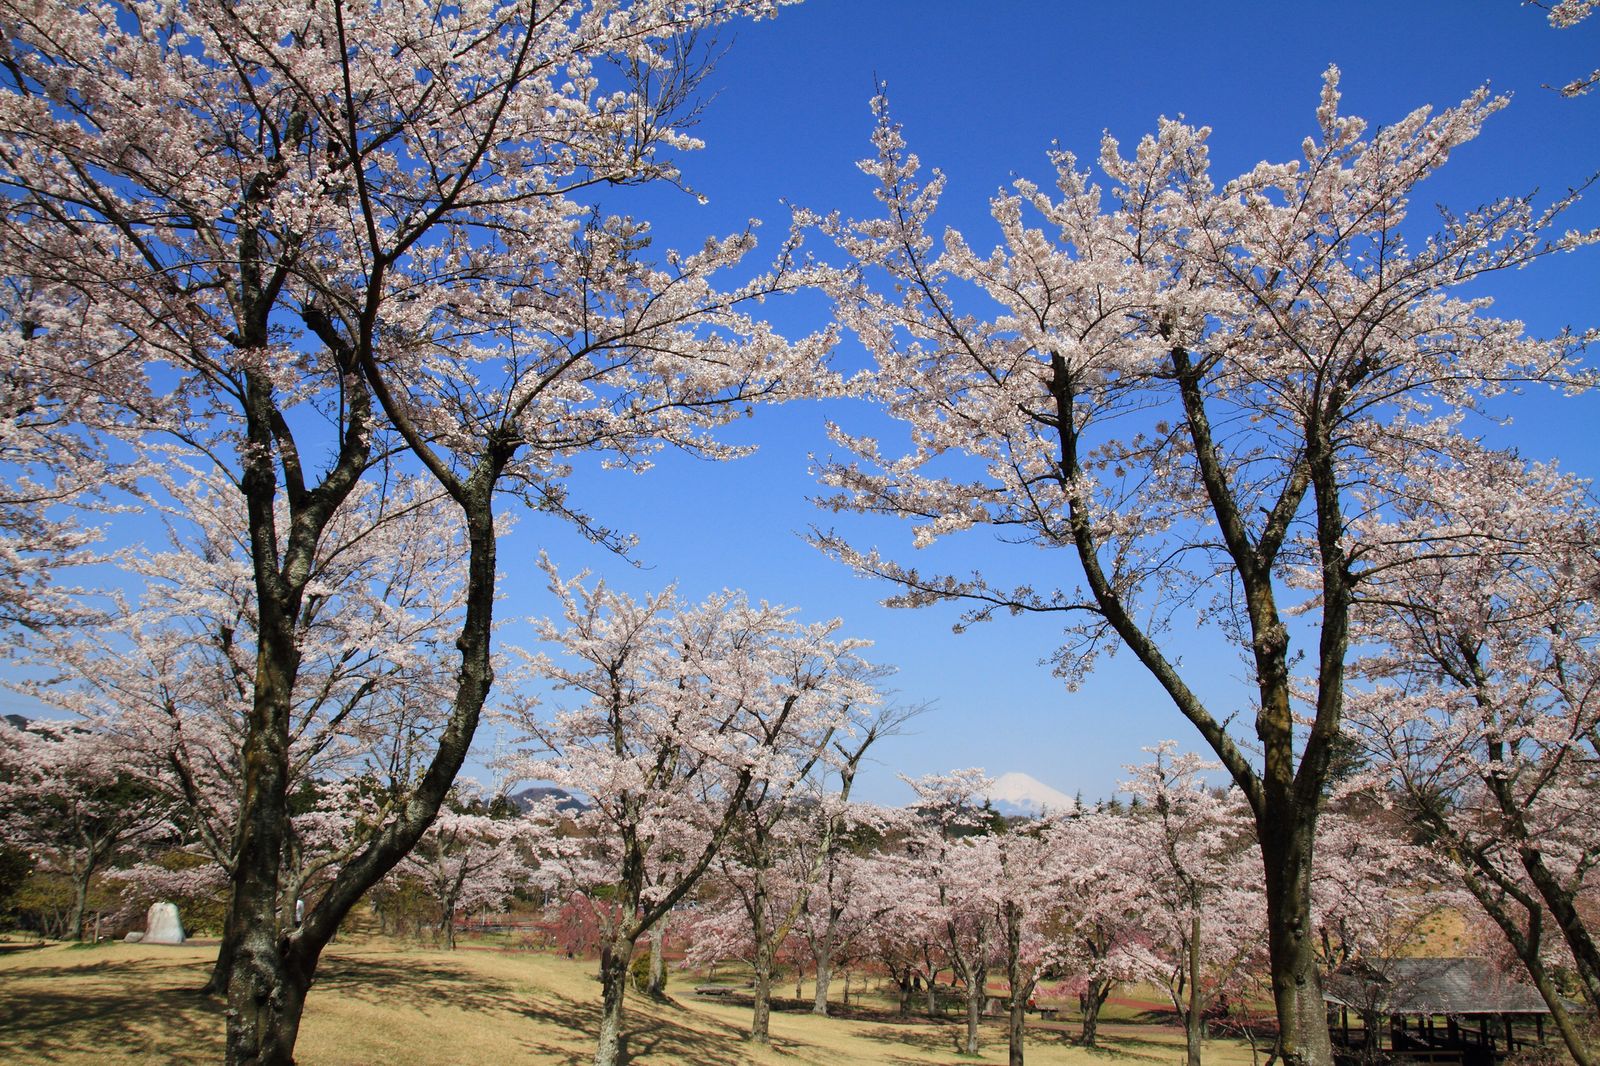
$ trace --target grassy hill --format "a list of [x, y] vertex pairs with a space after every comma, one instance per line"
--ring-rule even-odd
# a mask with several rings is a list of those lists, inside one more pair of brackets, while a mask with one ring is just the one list
[[[376, 940], [330, 946], [310, 997], [297, 1052], [303, 1066], [375, 1066], [379, 1064], [588, 1063], [600, 997], [593, 964], [532, 953], [466, 949], [448, 953]], [[167, 947], [116, 943], [91, 947], [0, 945], [0, 1062], [100, 1066], [108, 1059], [126, 1063], [212, 1064], [223, 1058], [221, 1004], [195, 996], [214, 955], [214, 944]], [[707, 1066], [973, 1062], [955, 1054], [961, 1030], [955, 1021], [902, 1023], [868, 1008], [845, 1020], [784, 1011], [772, 1016], [773, 1049], [756, 1049], [743, 1040], [749, 1008], [696, 998], [687, 978], [676, 975], [675, 1002], [630, 998], [626, 1045], [632, 1063], [693, 1063]], [[1102, 1026], [1103, 1051], [1091, 1052], [1071, 1045], [1077, 1026], [1061, 1023], [1031, 1028], [1027, 1062], [1044, 1066], [1183, 1061], [1181, 1034], [1169, 1027], [1124, 1021]], [[1207, 1066], [1246, 1066], [1252, 1059], [1245, 1046], [1220, 1039], [1207, 1046]], [[986, 1030], [984, 1062], [1005, 1062], [1004, 1030], [997, 1021]]]

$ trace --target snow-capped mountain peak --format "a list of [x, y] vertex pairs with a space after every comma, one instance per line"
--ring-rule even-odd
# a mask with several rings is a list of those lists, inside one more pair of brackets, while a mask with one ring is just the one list
[[1072, 798], [1024, 773], [1014, 771], [1005, 773], [996, 778], [987, 796], [998, 808], [1010, 808], [1029, 813], [1041, 813], [1046, 810], [1061, 812], [1070, 810], [1074, 804]]

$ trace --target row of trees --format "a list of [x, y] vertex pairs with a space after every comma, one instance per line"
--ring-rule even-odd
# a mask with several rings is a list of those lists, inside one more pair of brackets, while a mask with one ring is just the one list
[[[494, 689], [496, 546], [508, 503], [559, 516], [619, 550], [628, 537], [579, 509], [568, 481], [586, 455], [637, 470], [663, 445], [731, 459], [715, 430], [759, 401], [847, 392], [824, 362], [840, 328], [860, 339], [875, 365], [848, 387], [908, 424], [909, 452], [837, 430], [853, 460], [822, 464], [833, 507], [909, 518], [921, 543], [984, 525], [1068, 565], [1024, 584], [922, 573], [821, 531], [817, 543], [858, 570], [900, 584], [900, 605], [953, 601], [1068, 620], [1057, 668], [1071, 682], [1113, 646], [1131, 651], [1208, 743], [1252, 813], [1283, 1059], [1293, 1066], [1330, 1061], [1311, 911], [1318, 827], [1351, 718], [1395, 802], [1427, 824], [1537, 978], [1547, 912], [1591, 1005], [1600, 1006], [1600, 962], [1578, 905], [1595, 861], [1578, 836], [1595, 790], [1594, 599], [1599, 536], [1585, 485], [1474, 440], [1462, 419], [1524, 382], [1587, 389], [1579, 337], [1534, 340], [1459, 286], [1594, 239], [1553, 229], [1562, 209], [1514, 197], [1423, 227], [1409, 216], [1413, 192], [1505, 102], [1487, 93], [1374, 130], [1341, 112], [1333, 70], [1300, 157], [1217, 182], [1202, 129], [1166, 120], [1129, 155], [1108, 137], [1097, 158], [1105, 187], [1059, 152], [1056, 195], [1023, 181], [991, 205], [1003, 245], [981, 256], [958, 233], [931, 234], [942, 180], [925, 184], [880, 98], [873, 161], [882, 217], [853, 220], [804, 212], [763, 273], [722, 284], [754, 247], [749, 231], [649, 262], [647, 227], [597, 208], [600, 189], [676, 180], [705, 60], [693, 33], [732, 18], [774, 14], [778, 0], [486, 1], [457, 7], [195, 0], [171, 7], [107, 1], [77, 5], [0, 4], [0, 239], [9, 273], [0, 304], [6, 477], [0, 618], [69, 681], [48, 697], [162, 753], [164, 787], [227, 880], [230, 896], [215, 984], [226, 989], [230, 1063], [288, 1063], [320, 952], [353, 906], [411, 853], [440, 815]], [[781, 804], [826, 765], [841, 782], [869, 687], [850, 646], [763, 606], [628, 603], [557, 581], [575, 662], [529, 666], [599, 701], [528, 729], [550, 758], [607, 750], [616, 765], [575, 779], [619, 829], [602, 1062], [614, 1057], [622, 975], [636, 939], [703, 874], [752, 802]], [[121, 560], [147, 587], [134, 597], [80, 598], [58, 578], [62, 565], [92, 559], [93, 538], [62, 509], [122, 484], [177, 533], [173, 552]], [[1187, 612], [1241, 655], [1256, 698], [1243, 717], [1210, 705], [1169, 644], [1169, 627]], [[761, 299], [805, 286], [832, 297], [832, 323], [791, 342], [755, 316]], [[618, 625], [656, 632], [652, 681], [632, 693], [604, 649]], [[682, 775], [703, 790], [698, 835], [640, 791]], [[333, 781], [367, 805], [348, 827], [315, 828]], [[786, 649], [746, 660], [738, 624]], [[755, 871], [781, 817], [741, 843]], [[832, 247], [826, 267], [799, 254], [806, 239]], [[662, 839], [686, 848], [662, 866], [650, 857]]]

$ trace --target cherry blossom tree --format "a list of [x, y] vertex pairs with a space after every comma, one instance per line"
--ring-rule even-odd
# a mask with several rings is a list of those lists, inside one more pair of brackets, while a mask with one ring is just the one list
[[[971, 604], [963, 625], [1003, 612], [1051, 614], [1068, 625], [1055, 667], [1071, 685], [1109, 648], [1129, 650], [1209, 744], [1251, 807], [1263, 856], [1273, 990], [1284, 1059], [1291, 1066], [1332, 1060], [1309, 914], [1316, 823], [1342, 716], [1352, 611], [1366, 576], [1355, 517], [1431, 489], [1418, 460], [1456, 455], [1465, 440], [1452, 416], [1517, 381], [1579, 382], [1571, 339], [1531, 340], [1518, 323], [1488, 317], [1483, 299], [1456, 295], [1458, 285], [1593, 238], [1542, 236], [1567, 199], [1542, 214], [1520, 197], [1443, 218], [1430, 234], [1409, 216], [1412, 193], [1506, 103], [1482, 90], [1438, 114], [1425, 107], [1375, 130], [1339, 110], [1338, 71], [1328, 71], [1312, 134], [1292, 160], [1259, 165], [1219, 185], [1210, 172], [1206, 129], [1166, 119], [1129, 154], [1108, 135], [1098, 154], [1104, 189], [1065, 151], [1054, 152], [1055, 194], [1022, 179], [990, 205], [1003, 244], [985, 256], [952, 229], [940, 240], [929, 230], [944, 186], [937, 170], [926, 185], [880, 97], [874, 158], [863, 164], [884, 207], [880, 218], [818, 220], [856, 269], [834, 288], [837, 315], [875, 357], [872, 395], [911, 430], [904, 453], [839, 428], [834, 438], [852, 457], [824, 464], [830, 507], [909, 519], [918, 546], [982, 526], [1006, 541], [1064, 549], [1072, 570], [1015, 583], [992, 570], [967, 576], [927, 573], [823, 531], [816, 543], [857, 570], [900, 586], [890, 605]], [[1242, 657], [1255, 687], [1253, 714], [1236, 719], [1205, 699], [1167, 641], [1168, 627], [1190, 612]]]
[[66, 935], [75, 940], [84, 939], [86, 902], [92, 881], [119, 852], [170, 834], [169, 807], [162, 796], [144, 786], [115, 737], [70, 723], [38, 722], [22, 730], [0, 719], [0, 843], [34, 854], [41, 867], [67, 874], [72, 888], [72, 906], [65, 924]]
[[493, 817], [482, 802], [463, 803], [459, 800], [444, 809], [413, 849], [391, 873], [390, 878], [410, 876], [422, 882], [438, 909], [443, 946], [455, 949], [455, 921], [459, 913], [502, 906], [532, 875], [530, 846], [535, 835], [532, 824], [518, 817]]
[[[1559, 30], [1572, 28], [1590, 16], [1597, 6], [1595, 0], [1553, 0], [1547, 3], [1540, 0], [1526, 0], [1534, 6], [1547, 11], [1547, 19], [1551, 27]], [[1560, 87], [1561, 94], [1569, 98], [1587, 94], [1600, 84], [1600, 68], [1573, 79]]]
[[[862, 761], [877, 739], [892, 732], [921, 709], [869, 704], [850, 709], [869, 717], [860, 728], [829, 728], [810, 740], [796, 737], [797, 745], [810, 751], [799, 775], [786, 782], [767, 782], [747, 793], [736, 829], [719, 859], [723, 879], [743, 907], [752, 946], [750, 957], [755, 979], [751, 1040], [768, 1044], [772, 964], [803, 912], [807, 912], [820, 878], [836, 874], [850, 795]], [[825, 1007], [844, 900], [829, 893], [829, 917], [823, 921], [815, 953], [817, 972], [815, 1001]], [[874, 703], [877, 698], [869, 687], [866, 692]]]
[[1337, 789], [1319, 823], [1316, 864], [1313, 875], [1313, 914], [1321, 963], [1325, 972], [1396, 956], [1419, 939], [1428, 923], [1454, 904], [1457, 893], [1447, 891], [1446, 874], [1434, 852], [1409, 840], [1410, 824], [1380, 804], [1360, 783], [1350, 789]]
[[1143, 875], [1135, 874], [1137, 854], [1122, 811], [1102, 806], [1090, 809], [1079, 807], [1051, 818], [1044, 828], [1049, 854], [1047, 888], [1050, 898], [1041, 904], [1042, 933], [1052, 972], [1063, 978], [1062, 985], [1079, 993], [1083, 1013], [1080, 1041], [1085, 1047], [1096, 1047], [1099, 1013], [1117, 983], [1136, 978], [1130, 949], [1143, 927]]
[[103, 402], [106, 395], [136, 395], [142, 384], [123, 352], [55, 342], [57, 335], [76, 336], [85, 329], [93, 333], [94, 310], [49, 284], [37, 287], [19, 274], [0, 287], [0, 468], [5, 472], [0, 484], [0, 641], [10, 645], [31, 631], [98, 620], [81, 595], [61, 580], [65, 569], [94, 560], [99, 530], [85, 523], [86, 513], [107, 503], [107, 488], [128, 483], [134, 472], [110, 462], [107, 440], [130, 431], [119, 406]]
[[1542, 963], [1545, 916], [1566, 948], [1589, 1009], [1600, 1009], [1600, 949], [1578, 900], [1595, 889], [1600, 859], [1600, 825], [1594, 809], [1600, 751], [1600, 621], [1594, 606], [1600, 579], [1600, 517], [1585, 486], [1549, 467], [1525, 465], [1514, 457], [1482, 451], [1431, 475], [1457, 502], [1447, 510], [1427, 498], [1396, 507], [1378, 532], [1387, 537], [1386, 550], [1373, 556], [1384, 568], [1358, 618], [1362, 639], [1381, 649], [1356, 664], [1371, 688], [1352, 698], [1352, 720], [1374, 760], [1373, 774], [1414, 826], [1450, 860], [1468, 890], [1517, 948], [1570, 1045], [1582, 1044]]
[[1124, 818], [1137, 866], [1127, 872], [1143, 884], [1139, 896], [1145, 933], [1127, 949], [1138, 973], [1166, 990], [1184, 1027], [1188, 1066], [1201, 1064], [1206, 1014], [1225, 994], [1238, 991], [1245, 972], [1261, 958], [1262, 903], [1249, 812], [1236, 792], [1217, 795], [1207, 786], [1203, 773], [1221, 768], [1190, 753], [1178, 753], [1172, 740], [1148, 749], [1153, 761], [1131, 768], [1135, 776], [1121, 789], [1142, 802]]
[[[360, 484], [332, 518], [311, 564], [307, 596], [295, 626], [299, 663], [290, 702], [289, 813], [276, 908], [284, 927], [293, 926], [296, 904], [352, 853], [369, 834], [355, 831], [354, 814], [336, 826], [324, 824], [343, 804], [347, 785], [361, 778], [371, 805], [362, 824], [381, 827], [403, 795], [450, 690], [443, 664], [452, 619], [460, 607], [463, 544], [436, 491], [418, 479], [397, 478], [386, 486]], [[96, 632], [76, 629], [34, 642], [33, 660], [53, 670], [51, 679], [28, 686], [34, 697], [90, 720], [142, 756], [136, 763], [144, 786], [167, 796], [196, 846], [231, 879], [236, 875], [249, 712], [256, 681], [258, 633], [242, 499], [224, 477], [175, 462], [159, 475], [172, 545], [168, 552], [125, 552], [124, 567], [145, 580], [142, 597]], [[226, 991], [241, 929], [229, 921], [208, 990]], [[142, 881], [152, 890], [163, 876], [153, 868]]]
[[985, 1001], [988, 973], [999, 956], [1001, 925], [997, 876], [1001, 866], [999, 846], [993, 830], [998, 817], [985, 799], [993, 783], [980, 769], [966, 769], [907, 781], [918, 795], [914, 805], [920, 819], [901, 845], [918, 875], [931, 885], [936, 897], [933, 912], [934, 924], [943, 930], [945, 955], [965, 988], [966, 1011], [965, 1054], [976, 1055], [980, 1051], [979, 1026]]
[[1060, 975], [1067, 953], [1066, 946], [1051, 935], [1057, 928], [1052, 920], [1060, 904], [1060, 884], [1066, 872], [1061, 868], [1064, 852], [1056, 847], [1051, 833], [1052, 821], [1014, 826], [996, 838], [999, 867], [994, 873], [999, 924], [1005, 943], [1003, 955], [1008, 989], [1008, 1064], [1022, 1066], [1024, 1058], [1026, 1011], [1041, 980]]
[[[705, 56], [682, 43], [695, 31], [735, 16], [770, 16], [782, 0], [490, 2], [453, 10], [335, 0], [292, 11], [271, 0], [192, 0], [177, 6], [102, 1], [76, 6], [5, 5], [0, 181], [10, 193], [0, 227], [9, 266], [44, 308], [45, 340], [77, 353], [123, 353], [162, 387], [156, 400], [116, 397], [231, 472], [246, 504], [260, 659], [250, 702], [232, 909], [241, 940], [229, 992], [228, 1061], [288, 1063], [319, 953], [352, 905], [411, 848], [434, 817], [465, 756], [490, 686], [496, 494], [505, 489], [613, 544], [626, 541], [578, 512], [565, 487], [573, 455], [602, 450], [618, 465], [640, 468], [665, 443], [728, 457], [707, 432], [757, 399], [830, 386], [815, 370], [827, 339], [791, 346], [738, 308], [790, 285], [794, 259], [727, 294], [707, 280], [752, 248], [749, 232], [649, 266], [647, 226], [597, 210], [595, 189], [679, 180], [673, 154], [697, 146], [685, 132]], [[457, 688], [433, 753], [403, 801], [293, 930], [281, 922], [278, 881], [288, 824], [295, 634], [317, 548], [332, 518], [388, 443], [387, 425], [462, 511], [469, 550]]]
[[551, 567], [552, 588], [562, 605], [562, 621], [539, 626], [560, 656], [534, 660], [534, 671], [586, 700], [547, 719], [527, 708], [519, 718], [531, 747], [509, 770], [518, 780], [548, 780], [589, 798], [593, 806], [576, 820], [594, 833], [586, 876], [610, 887], [619, 913], [601, 952], [603, 1010], [595, 1062], [612, 1066], [619, 1054], [627, 970], [637, 942], [694, 887], [733, 833], [752, 793], [784, 793], [801, 780], [830, 736], [847, 728], [876, 698], [855, 641], [835, 639], [838, 623], [801, 624], [791, 612], [726, 592], [695, 606], [681, 606], [671, 590], [638, 602], [603, 585], [560, 580]]

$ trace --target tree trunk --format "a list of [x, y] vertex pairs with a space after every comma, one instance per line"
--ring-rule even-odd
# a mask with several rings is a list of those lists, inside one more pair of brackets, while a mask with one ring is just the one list
[[1007, 954], [1007, 977], [1009, 996], [1008, 1041], [1008, 1066], [1023, 1066], [1027, 998], [1032, 984], [1024, 977], [1020, 954], [1022, 923], [1021, 906], [1009, 899], [1004, 906]]
[[84, 938], [84, 928], [87, 905], [87, 897], [93, 866], [87, 868], [80, 874], [74, 870], [73, 883], [73, 902], [66, 924], [66, 930], [71, 940], [81, 942]]
[[816, 954], [816, 979], [812, 1014], [826, 1016], [828, 1012], [827, 1000], [832, 974], [833, 958], [839, 913], [830, 907], [829, 918]]
[[1542, 932], [1543, 914], [1537, 901], [1515, 884], [1504, 882], [1500, 886], [1518, 902], [1526, 916], [1526, 929], [1521, 926], [1502, 900], [1496, 898], [1487, 885], [1468, 868], [1463, 870], [1463, 881], [1489, 917], [1500, 927], [1550, 1011], [1552, 1019], [1576, 1066], [1600, 1066], [1600, 1058], [1580, 1031], [1546, 970], [1542, 956]]
[[772, 951], [771, 940], [764, 927], [758, 925], [753, 963], [754, 978], [753, 997], [753, 1012], [749, 1036], [754, 1043], [770, 1044], [769, 1026], [772, 970]]
[[617, 937], [602, 947], [600, 974], [602, 986], [602, 1010], [594, 1066], [616, 1066], [620, 1061], [621, 1034], [624, 1000], [633, 946], [632, 942], [623, 937]]
[[1311, 855], [1311, 820], [1280, 811], [1262, 829], [1261, 846], [1265, 868], [1270, 973], [1279, 1028], [1279, 1054], [1285, 1066], [1332, 1066], [1332, 1051], [1319, 967], [1309, 926]]
[[664, 956], [664, 944], [667, 922], [662, 919], [652, 930], [650, 936], [650, 956], [648, 994], [653, 998], [665, 998], [666, 972], [666, 964]]
[[1201, 1066], [1201, 1046], [1204, 1035], [1203, 1000], [1201, 993], [1201, 947], [1202, 919], [1197, 909], [1192, 915], [1188, 949], [1188, 1002], [1184, 1020], [1187, 1058], [1187, 1066]]
[[965, 1054], [975, 1056], [980, 1053], [980, 1021], [986, 993], [987, 968], [983, 966], [968, 969], [968, 978], [966, 1000], [966, 1021]]
[[926, 986], [926, 1013], [930, 1019], [938, 1016], [936, 985], [935, 976], [931, 974]]
[[[281, 610], [273, 610], [263, 595], [259, 628], [256, 688], [242, 754], [244, 782], [229, 921], [239, 929], [228, 990], [227, 1066], [291, 1066], [304, 999], [315, 964], [286, 966], [286, 941], [280, 926], [279, 883], [290, 814], [287, 803], [289, 708], [299, 658], [294, 643], [294, 620]], [[259, 502], [252, 498], [252, 512]]]
[[225, 915], [221, 940], [216, 960], [206, 983], [199, 991], [200, 994], [210, 996], [226, 996], [228, 990], [236, 953], [238, 933], [231, 920], [233, 908], [229, 907], [229, 913]]
[[909, 1013], [909, 1002], [912, 989], [908, 978], [896, 978], [897, 992], [897, 1012], [899, 1016], [904, 1017]]
[[1089, 979], [1082, 1003], [1083, 1013], [1080, 1043], [1085, 1047], [1096, 1047], [1099, 1012], [1107, 999], [1112, 986], [1110, 981], [1103, 978], [1096, 977]]

